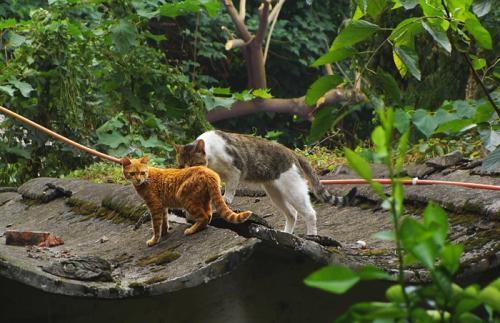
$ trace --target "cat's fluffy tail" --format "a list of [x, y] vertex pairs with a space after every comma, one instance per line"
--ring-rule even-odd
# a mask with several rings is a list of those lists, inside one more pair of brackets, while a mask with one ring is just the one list
[[301, 156], [297, 156], [298, 163], [304, 174], [309, 181], [312, 188], [314, 194], [320, 201], [334, 205], [351, 205], [356, 193], [356, 188], [351, 189], [351, 190], [345, 197], [339, 196], [334, 196], [321, 184], [319, 179], [311, 165], [309, 163], [307, 159]]
[[209, 186], [210, 195], [213, 203], [216, 209], [225, 220], [232, 223], [241, 223], [245, 221], [252, 215], [252, 211], [245, 211], [238, 213], [235, 212], [230, 209], [225, 202], [223, 197], [220, 192], [220, 188], [218, 183], [214, 181], [210, 181]]

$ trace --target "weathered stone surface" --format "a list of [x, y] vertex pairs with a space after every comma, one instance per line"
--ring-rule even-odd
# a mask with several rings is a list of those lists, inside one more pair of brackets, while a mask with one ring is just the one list
[[111, 274], [112, 268], [109, 262], [101, 258], [93, 256], [86, 256], [84, 257], [75, 257], [71, 259], [65, 259], [55, 262], [54, 262], [47, 266], [43, 266], [42, 270], [56, 276], [85, 281], [96, 281], [109, 282], [113, 281]]
[[444, 168], [456, 165], [464, 160], [464, 158], [461, 152], [459, 151], [454, 151], [445, 155], [436, 157], [429, 160], [425, 162], [426, 165], [437, 168]]
[[[216, 217], [206, 230], [189, 237], [182, 235], [187, 225], [184, 218], [172, 217], [171, 232], [156, 246], [149, 248], [144, 244], [151, 234], [149, 221], [134, 231], [132, 226], [144, 213], [144, 205], [132, 187], [112, 184], [92, 184], [87, 181], [40, 178], [29, 181], [19, 188], [19, 193], [13, 192], [0, 193], [0, 230], [8, 225], [15, 230], [39, 230], [52, 232], [63, 238], [67, 244], [55, 248], [39, 250], [0, 245], [0, 275], [50, 292], [68, 295], [114, 298], [142, 295], [157, 295], [199, 285], [228, 274], [253, 257], [256, 250], [270, 250], [274, 253], [284, 250], [314, 260], [317, 264], [336, 263], [356, 267], [363, 264], [373, 264], [391, 271], [398, 269], [393, 242], [379, 240], [373, 237], [374, 233], [392, 228], [390, 215], [377, 205], [381, 202], [367, 185], [358, 185], [358, 205], [353, 207], [336, 207], [321, 203], [315, 204], [319, 234], [322, 238], [308, 240], [300, 237], [306, 233], [304, 221], [299, 214], [294, 235], [283, 233], [284, 219], [267, 196], [262, 196], [259, 188], [249, 185], [241, 191], [231, 206], [235, 210], [251, 210], [262, 218], [257, 217], [246, 223], [234, 226]], [[495, 191], [480, 191], [463, 188], [443, 186], [416, 186], [405, 188], [405, 200], [410, 206], [406, 215], [418, 218], [425, 203], [431, 199], [444, 206], [449, 212], [451, 241], [465, 244], [465, 252], [462, 261], [461, 275], [465, 277], [500, 267], [499, 218], [499, 193]], [[41, 270], [40, 266], [48, 267], [62, 260], [83, 258], [87, 256], [99, 257], [110, 263], [112, 282], [87, 282], [53, 275]], [[455, 169], [445, 175], [439, 171], [429, 176], [434, 179], [499, 184], [499, 178], [471, 176], [468, 170]], [[43, 199], [43, 189], [47, 183], [72, 192], [71, 198], [60, 196], [44, 204], [39, 202]], [[408, 268], [407, 280], [424, 281], [429, 278], [421, 268]], [[354, 186], [347, 185], [340, 187], [332, 185], [330, 191], [343, 196]], [[387, 177], [387, 172], [379, 164], [374, 171], [374, 177]], [[351, 172], [333, 176], [337, 178], [355, 178]], [[360, 249], [358, 240], [364, 241], [367, 245]], [[104, 235], [107, 239], [106, 243], [99, 242]], [[266, 273], [267, 268], [262, 268], [262, 275]], [[280, 259], [272, 258], [270, 264]]]

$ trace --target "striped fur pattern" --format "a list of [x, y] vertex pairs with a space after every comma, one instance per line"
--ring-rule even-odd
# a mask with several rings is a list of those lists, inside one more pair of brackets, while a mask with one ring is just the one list
[[161, 237], [167, 234], [169, 228], [168, 221], [168, 208], [184, 208], [194, 219], [195, 223], [184, 231], [184, 235], [191, 235], [205, 228], [211, 220], [212, 212], [211, 203], [225, 220], [232, 223], [241, 223], [248, 219], [252, 213], [248, 211], [237, 213], [233, 212], [226, 204], [220, 192], [220, 179], [217, 173], [204, 166], [199, 166], [180, 169], [166, 169], [149, 167], [147, 163], [147, 156], [140, 159], [134, 159], [122, 158], [122, 164], [124, 177], [131, 181], [138, 194], [143, 198], [150, 212], [153, 231], [153, 237], [146, 242], [149, 247], [158, 243]]
[[285, 146], [260, 138], [215, 130], [206, 132], [199, 136], [195, 142], [182, 146], [175, 145], [177, 161], [179, 168], [198, 165], [206, 165], [217, 172], [225, 183], [225, 192], [224, 197], [227, 203], [232, 203], [239, 182], [244, 181], [257, 183], [261, 184], [266, 193], [285, 216], [285, 232], [292, 233], [296, 222], [297, 214], [301, 215], [306, 222], [307, 234], [312, 235], [317, 235], [316, 220], [316, 213], [312, 206], [308, 192], [308, 181], [313, 192], [320, 201], [336, 205], [345, 203], [342, 197], [332, 196], [320, 182], [313, 169], [306, 159], [296, 154]]

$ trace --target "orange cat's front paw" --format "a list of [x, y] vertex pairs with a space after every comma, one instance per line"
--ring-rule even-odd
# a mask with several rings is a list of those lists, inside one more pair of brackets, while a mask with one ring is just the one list
[[190, 235], [195, 233], [196, 231], [191, 228], [193, 227], [191, 227], [189, 228], [184, 231], [184, 235]]
[[159, 239], [155, 239], [154, 237], [150, 239], [147, 242], [147, 246], [150, 247], [158, 243], [159, 241]]

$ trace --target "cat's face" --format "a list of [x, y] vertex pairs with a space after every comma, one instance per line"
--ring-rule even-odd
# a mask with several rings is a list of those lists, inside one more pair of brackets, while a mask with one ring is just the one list
[[139, 159], [131, 159], [125, 158], [127, 157], [122, 158], [122, 169], [124, 177], [135, 185], [141, 185], [147, 181], [148, 177], [148, 164], [147, 166], [148, 157], [146, 156]]
[[207, 160], [204, 147], [205, 147], [204, 143], [205, 142], [201, 139], [196, 141], [196, 142], [192, 144], [182, 145], [174, 145], [176, 152], [177, 167], [181, 168], [196, 166], [207, 166]]

